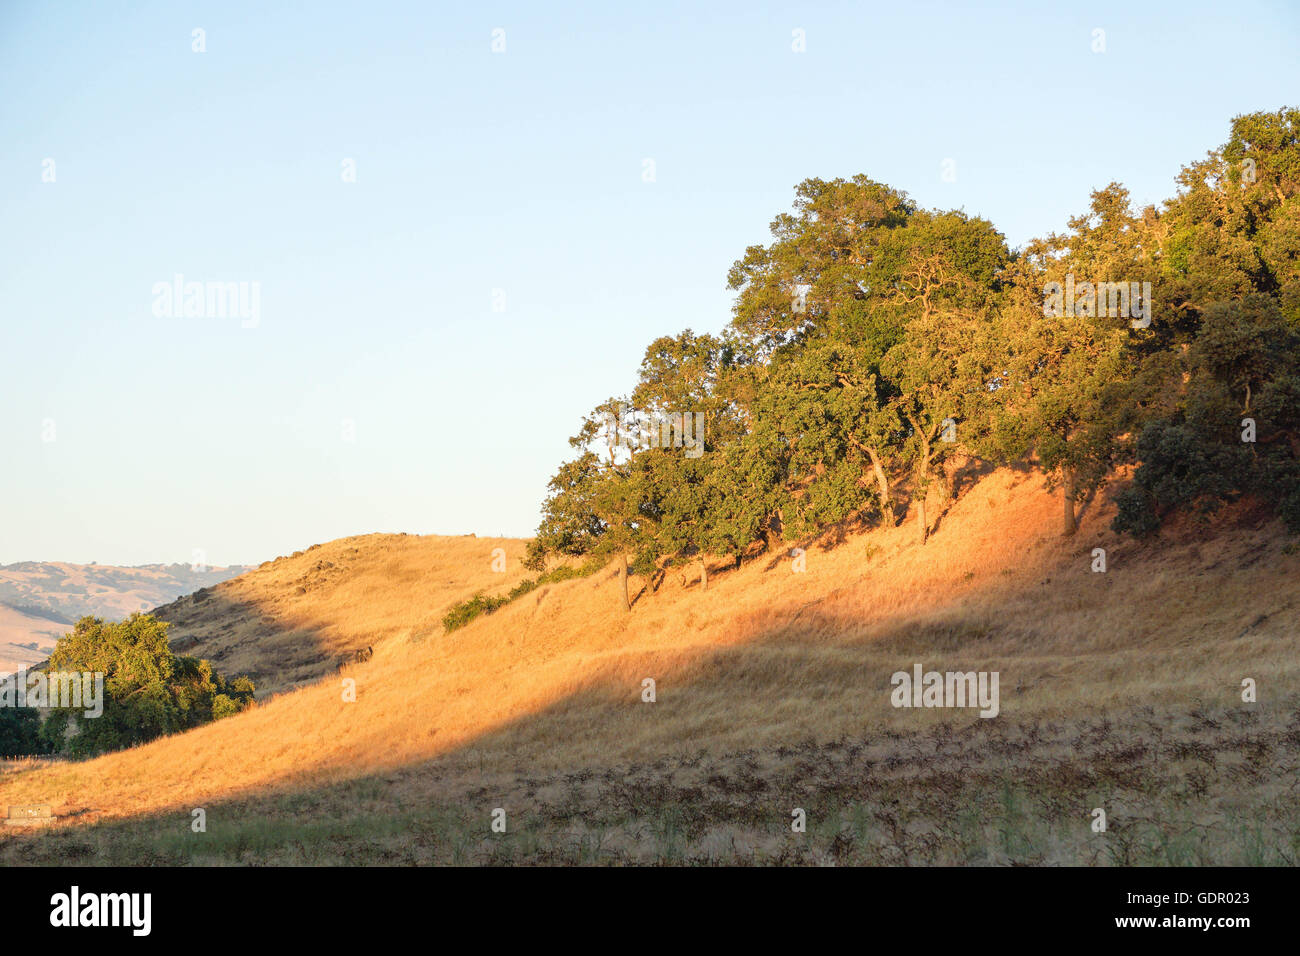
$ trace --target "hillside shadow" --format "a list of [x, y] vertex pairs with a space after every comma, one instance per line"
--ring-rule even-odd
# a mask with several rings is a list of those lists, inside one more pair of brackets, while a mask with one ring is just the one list
[[296, 626], [280, 621], [255, 600], [235, 600], [206, 588], [149, 612], [169, 624], [169, 645], [175, 654], [210, 659], [218, 673], [229, 679], [245, 675], [254, 681], [258, 701], [265, 701], [276, 695], [320, 679], [352, 661], [352, 651], [331, 649], [318, 628]]

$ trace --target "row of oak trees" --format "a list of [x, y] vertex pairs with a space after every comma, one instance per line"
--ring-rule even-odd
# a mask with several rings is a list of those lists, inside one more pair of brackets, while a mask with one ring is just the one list
[[1174, 509], [1207, 512], [1241, 495], [1257, 495], [1300, 531], [1300, 109], [1237, 116], [1226, 145], [1182, 169], [1174, 199], [1135, 211], [1126, 188], [1114, 183], [1092, 194], [1090, 209], [1069, 222], [1069, 229], [1012, 250], [990, 222], [961, 212], [920, 209], [905, 193], [865, 177], [802, 182], [792, 209], [771, 223], [772, 242], [751, 246], [729, 271], [729, 287], [737, 292], [730, 322], [720, 336], [685, 331], [650, 343], [630, 393], [597, 404], [570, 441], [576, 452], [552, 477], [528, 563], [539, 568], [550, 556], [620, 557], [627, 608], [627, 573], [653, 574], [673, 564], [698, 561], [705, 587], [709, 557], [733, 557], [785, 537], [806, 535], [853, 517], [892, 525], [912, 517], [920, 543], [928, 539], [938, 507], [951, 500], [957, 463], [1019, 464], [1039, 469], [1062, 503], [1063, 534], [1075, 533], [1077, 506], [1126, 463], [1138, 466], [1118, 498], [1117, 530], [1149, 536]]

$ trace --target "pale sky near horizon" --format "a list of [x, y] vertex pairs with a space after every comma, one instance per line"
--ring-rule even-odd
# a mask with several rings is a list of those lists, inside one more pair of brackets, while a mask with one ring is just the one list
[[[0, 16], [0, 561], [189, 562], [198, 548], [210, 564], [253, 564], [337, 537], [374, 531], [527, 536], [581, 414], [604, 398], [629, 391], [646, 344], [687, 327], [717, 333], [730, 317], [726, 270], [790, 203], [799, 180], [865, 174], [907, 192], [923, 206], [962, 209], [989, 218], [1017, 246], [1087, 208], [1089, 191], [1120, 180], [1140, 206], [1172, 196], [1177, 170], [1225, 141], [1233, 115], [1300, 102], [1299, 14], [1285, 3], [893, 4], [641, 4], [539, 9], [527, 4], [340, 3], [5, 3]], [[184, 281], [260, 283], [258, 320], [156, 315], [154, 286]], [[504, 30], [505, 52], [493, 52], [493, 30]]]

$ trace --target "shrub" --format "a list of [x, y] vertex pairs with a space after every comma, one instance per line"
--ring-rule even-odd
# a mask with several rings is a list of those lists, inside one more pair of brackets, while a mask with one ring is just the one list
[[466, 625], [481, 615], [490, 614], [509, 603], [531, 592], [541, 585], [588, 576], [598, 570], [603, 564], [603, 560], [590, 560], [580, 567], [562, 565], [533, 579], [524, 579], [504, 596], [490, 597], [480, 592], [470, 599], [454, 605], [443, 618], [444, 633], [449, 633]]
[[35, 710], [23, 708], [7, 708], [0, 708], [0, 758], [8, 759], [50, 753], [50, 747], [41, 735], [41, 719]]
[[457, 604], [444, 616], [443, 621], [444, 630], [448, 633], [466, 625], [479, 616], [485, 614], [489, 614], [508, 603], [509, 598], [503, 597], [487, 597], [480, 593], [468, 600]]
[[59, 639], [46, 670], [102, 673], [104, 677], [103, 711], [98, 717], [86, 718], [81, 707], [65, 707], [52, 710], [42, 730], [43, 738], [75, 756], [89, 756], [142, 743], [162, 735], [188, 729], [252, 706], [255, 687], [246, 676], [230, 681], [215, 672], [210, 661], [174, 655], [167, 642], [168, 624], [150, 615], [136, 614], [121, 622], [107, 623], [96, 617], [83, 617], [72, 632]]
[[1112, 522], [1112, 529], [1118, 533], [1128, 533], [1140, 538], [1145, 538], [1155, 533], [1159, 528], [1161, 523], [1149, 498], [1136, 488], [1127, 488], [1117, 496], [1117, 513]]

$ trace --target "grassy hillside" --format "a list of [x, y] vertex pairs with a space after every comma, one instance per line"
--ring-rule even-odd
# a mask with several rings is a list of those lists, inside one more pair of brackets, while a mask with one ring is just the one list
[[[158, 610], [157, 616], [172, 623], [171, 642], [175, 652], [210, 659], [227, 675], [247, 674], [257, 683], [259, 698], [319, 678], [354, 658], [356, 651], [399, 638], [420, 638], [441, 632], [441, 618], [452, 605], [481, 590], [493, 594], [506, 591], [525, 576], [521, 563], [525, 542], [515, 539], [374, 534], [341, 539], [270, 561], [237, 578], [191, 593]], [[492, 571], [492, 553], [499, 547], [506, 552], [505, 572]]]
[[[85, 763], [15, 763], [0, 778], [0, 804], [51, 803], [62, 819], [53, 832], [0, 835], [0, 859], [11, 862], [345, 862], [617, 861], [1294, 863], [1300, 850], [1300, 795], [1293, 786], [1300, 752], [1300, 557], [1279, 530], [1242, 509], [1205, 528], [1172, 529], [1154, 545], [1116, 538], [1107, 528], [1114, 509], [1102, 498], [1087, 505], [1077, 537], [1058, 537], [1059, 500], [1045, 495], [1036, 476], [1003, 470], [970, 485], [923, 548], [910, 526], [789, 543], [806, 548], [806, 572], [794, 573], [788, 553], [762, 555], [735, 572], [715, 565], [704, 593], [693, 571], [670, 573], [655, 594], [638, 578], [632, 614], [618, 608], [615, 571], [547, 586], [446, 636], [436, 623], [456, 594], [496, 581], [502, 591], [519, 579], [517, 542], [370, 536], [335, 542], [272, 564], [167, 609], [184, 642], [229, 672], [256, 671], [274, 689], [320, 676], [231, 719]], [[926, 669], [999, 671], [1002, 713], [985, 721], [972, 710], [894, 709], [889, 676], [918, 662]], [[328, 674], [333, 662], [362, 644], [375, 647], [374, 659]], [[490, 574], [490, 551], [502, 545], [511, 557], [510, 574]], [[1239, 685], [1247, 676], [1259, 682], [1259, 703], [1242, 704]], [[489, 832], [490, 812], [501, 806], [510, 815], [506, 834]], [[790, 833], [792, 808], [808, 811], [808, 833]], [[208, 833], [190, 832], [191, 809], [207, 811]], [[1095, 807], [1107, 809], [1107, 833], [1088, 829]], [[641, 702], [643, 679], [657, 681], [657, 702]], [[1107, 572], [1091, 571], [1095, 547], [1106, 548]], [[356, 681], [356, 702], [342, 700], [343, 679]]]

